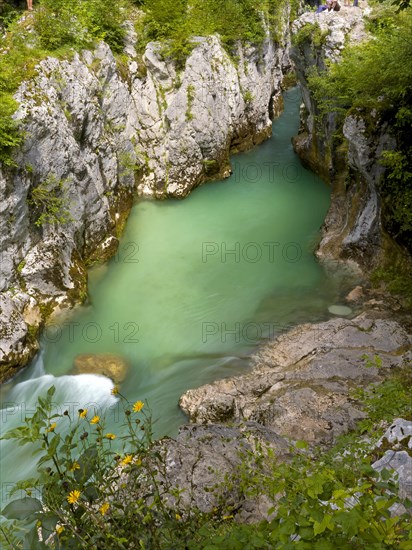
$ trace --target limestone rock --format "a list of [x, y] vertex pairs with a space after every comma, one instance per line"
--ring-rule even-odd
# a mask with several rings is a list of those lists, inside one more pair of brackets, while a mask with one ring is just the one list
[[[411, 358], [412, 339], [397, 321], [383, 318], [375, 318], [364, 313], [351, 320], [336, 318], [323, 323], [300, 325], [264, 346], [253, 358], [254, 367], [251, 372], [244, 375], [222, 380], [188, 391], [181, 396], [179, 404], [192, 422], [207, 423], [219, 421], [252, 420], [264, 425], [282, 436], [294, 439], [303, 439], [313, 444], [329, 445], [340, 434], [354, 427], [356, 422], [365, 416], [350, 395], [351, 389], [376, 383], [384, 378], [386, 370], [401, 365]], [[373, 363], [374, 355], [379, 355], [382, 362], [380, 368], [367, 364], [365, 356]]]
[[[184, 514], [195, 509], [205, 513], [211, 513], [215, 508], [223, 515], [227, 513], [235, 513], [245, 521], [260, 521], [269, 517], [268, 511], [274, 504], [267, 499], [249, 500], [245, 499], [236, 483], [220, 483], [235, 475], [242, 461], [254, 464], [253, 451], [257, 442], [266, 449], [271, 449], [276, 457], [283, 462], [291, 458], [289, 443], [269, 429], [252, 422], [239, 426], [226, 426], [218, 423], [211, 426], [194, 425], [182, 426], [176, 439], [165, 438], [156, 444], [155, 451], [159, 458], [159, 463], [150, 464], [151, 472], [156, 471], [157, 482], [161, 483], [165, 492], [162, 497], [165, 505]], [[145, 491], [150, 495], [150, 490], [144, 470], [135, 471], [122, 476], [118, 482], [119, 491], [125, 490], [129, 492], [139, 486], [140, 496], [144, 496]], [[139, 475], [139, 480], [134, 479], [134, 475]]]
[[406, 498], [412, 502], [412, 458], [410, 449], [412, 449], [412, 422], [401, 418], [396, 418], [378, 442], [376, 446], [378, 449], [383, 445], [392, 447], [387, 450], [381, 458], [373, 463], [372, 467], [379, 472], [385, 469], [395, 473], [395, 477], [399, 484], [399, 502], [394, 503], [390, 508], [392, 515], [399, 515], [408, 511], [412, 513], [412, 507], [406, 508], [405, 503]]
[[[38, 348], [38, 343], [29, 329], [28, 319], [24, 319], [24, 313], [30, 305], [30, 296], [23, 294], [13, 296], [9, 291], [5, 293], [0, 293], [0, 383], [14, 375], [16, 366], [21, 367], [25, 365], [34, 355]], [[33, 327], [38, 328], [38, 319], [33, 319]]]
[[380, 446], [386, 441], [391, 444], [396, 444], [402, 442], [406, 439], [408, 439], [408, 448], [412, 449], [412, 422], [401, 418], [396, 418], [387, 430], [379, 441], [377, 446]]
[[364, 113], [353, 113], [344, 120], [343, 133], [347, 143], [336, 149], [333, 136], [336, 130], [336, 112], [324, 116], [321, 131], [314, 122], [319, 110], [315, 100], [310, 93], [307, 80], [310, 73], [314, 68], [324, 70], [328, 63], [338, 62], [342, 51], [347, 43], [358, 43], [367, 38], [361, 10], [343, 8], [339, 12], [305, 13], [293, 23], [292, 34], [296, 36], [307, 24], [319, 29], [292, 48], [291, 56], [295, 63], [299, 81], [301, 85], [304, 106], [301, 111], [301, 129], [294, 141], [295, 149], [305, 163], [331, 183], [332, 189], [331, 205], [322, 228], [322, 237], [316, 255], [324, 262], [344, 262], [353, 268], [367, 271], [376, 266], [384, 246], [381, 222], [381, 212], [377, 186], [384, 169], [380, 161], [382, 151], [393, 149], [396, 140], [389, 133], [388, 127], [376, 110], [371, 113], [367, 124], [363, 118]]
[[111, 379], [114, 383], [118, 384], [122, 382], [126, 377], [128, 369], [128, 364], [122, 357], [109, 353], [100, 353], [98, 354], [82, 354], [75, 357], [74, 362], [74, 374], [101, 374]]

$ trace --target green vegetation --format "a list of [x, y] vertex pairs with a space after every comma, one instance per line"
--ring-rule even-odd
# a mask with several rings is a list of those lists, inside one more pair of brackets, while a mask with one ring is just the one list
[[325, 42], [325, 40], [328, 35], [328, 31], [322, 31], [320, 27], [317, 23], [313, 24], [309, 23], [305, 23], [300, 30], [293, 35], [292, 40], [293, 45], [298, 47], [306, 43], [310, 40], [314, 46], [318, 47], [322, 46]]
[[371, 282], [376, 286], [383, 282], [391, 293], [397, 295], [404, 304], [405, 308], [412, 308], [412, 279], [410, 271], [410, 266], [406, 266], [397, 264], [390, 264], [388, 261], [386, 264], [375, 269], [371, 276]]
[[194, 86], [190, 84], [187, 88], [187, 107], [185, 115], [186, 120], [189, 121], [193, 119], [192, 107], [195, 96], [195, 88]]
[[[105, 40], [118, 55], [120, 70], [124, 69], [121, 55], [126, 31], [123, 23], [128, 19], [135, 20], [141, 51], [151, 39], [162, 41], [162, 54], [176, 61], [177, 67], [181, 69], [194, 46], [193, 37], [199, 35], [203, 36], [218, 33], [229, 52], [233, 51], [238, 40], [260, 45], [270, 31], [275, 39], [280, 39], [284, 13], [289, 0], [207, 0], [119, 0], [115, 2], [108, 0], [75, 0], [68, 2], [61, 0], [36, 0], [34, 12], [19, 20], [23, 12], [15, 8], [13, 3], [7, 0], [0, 0], [0, 23], [6, 31], [1, 39], [0, 54], [0, 161], [7, 165], [14, 165], [12, 150], [21, 143], [23, 138], [17, 122], [11, 117], [18, 106], [13, 96], [21, 82], [34, 76], [36, 64], [49, 55], [66, 58], [74, 51], [92, 47], [98, 40]], [[292, 0], [292, 8], [296, 11], [299, 0]], [[143, 17], [136, 12], [136, 6], [143, 10]]]
[[[412, 371], [406, 367], [381, 384], [355, 391], [353, 397], [361, 402], [368, 416], [354, 433], [341, 437], [333, 448], [326, 452], [308, 450], [306, 442], [298, 442], [291, 462], [280, 463], [272, 451], [256, 441], [254, 452], [243, 452], [241, 467], [223, 483], [239, 488], [244, 498], [267, 497], [275, 504], [273, 520], [254, 524], [237, 524], [232, 513], [223, 507], [207, 514], [182, 506], [181, 492], [172, 489], [162, 474], [165, 468], [164, 457], [152, 440], [150, 413], [142, 402], [130, 403], [114, 389], [125, 407], [120, 434], [107, 433], [104, 420], [93, 411], [54, 413], [52, 403], [55, 388], [50, 388], [45, 398], [39, 398], [36, 411], [23, 425], [7, 433], [3, 438], [14, 439], [21, 445], [31, 445], [38, 457], [38, 476], [16, 484], [14, 491], [24, 491], [28, 496], [10, 502], [1, 513], [12, 522], [0, 528], [0, 540], [5, 548], [71, 548], [94, 549], [123, 548], [216, 550], [316, 548], [400, 549], [410, 550], [412, 529], [408, 514], [391, 515], [389, 508], [399, 500], [397, 485], [389, 471], [377, 473], [370, 465], [384, 453], [385, 447], [374, 449], [372, 443], [362, 440], [363, 433], [376, 439], [382, 434], [382, 425], [397, 416], [410, 418], [410, 393]], [[379, 364], [379, 358], [366, 359], [365, 368]], [[29, 530], [23, 543], [16, 534], [23, 533], [23, 527]], [[50, 545], [38, 541], [38, 531]]]
[[34, 29], [37, 34], [41, 46], [50, 52], [63, 46], [71, 46], [77, 48], [87, 47], [99, 40], [105, 40], [115, 52], [121, 52], [126, 31], [122, 25], [126, 18], [128, 5], [125, 0], [118, 0], [114, 2], [107, 0], [73, 0], [69, 3], [62, 0], [40, 0], [39, 7], [34, 14]]
[[387, 169], [379, 187], [383, 204], [383, 220], [387, 231], [401, 243], [412, 249], [412, 142], [410, 130], [412, 119], [412, 43], [410, 39], [412, 32], [412, 23], [409, 10], [399, 13], [386, 5], [375, 11], [369, 22], [369, 29], [373, 36], [370, 40], [346, 48], [343, 53], [341, 62], [331, 65], [325, 73], [311, 75], [309, 83], [320, 108], [321, 115], [330, 112], [340, 113], [342, 123], [345, 115], [351, 114], [364, 120], [368, 134], [373, 135], [380, 122], [387, 123], [392, 134], [396, 140], [396, 149], [382, 152], [381, 162]]
[[182, 48], [182, 55], [184, 46], [192, 36], [205, 36], [218, 33], [226, 46], [232, 46], [239, 40], [259, 44], [264, 40], [266, 33], [262, 20], [264, 16], [267, 26], [273, 31], [277, 31], [276, 26], [280, 24], [279, 16], [286, 7], [286, 2], [282, 0], [215, 0], [146, 0], [143, 6], [146, 14], [142, 22], [142, 29], [147, 40], [170, 40]]
[[[235, 46], [238, 41], [261, 44], [267, 35], [268, 30], [275, 39], [280, 39], [282, 26], [284, 22], [282, 17], [288, 3], [287, 0], [214, 0], [146, 0], [142, 3], [146, 15], [139, 23], [139, 31], [140, 41], [142, 48], [149, 40], [159, 40], [164, 43], [163, 54], [174, 59], [181, 68], [194, 45], [191, 37], [218, 34], [229, 53], [233, 53]], [[292, 0], [295, 11], [298, 5], [297, 1]]]
[[17, 102], [8, 94], [0, 91], [0, 163], [3, 163], [8, 166], [13, 166], [14, 162], [11, 155], [13, 149], [21, 143], [23, 139], [18, 124], [12, 117], [18, 106]]
[[105, 40], [115, 52], [121, 51], [125, 32], [123, 23], [130, 9], [129, 0], [120, 0], [114, 3], [107, 0], [74, 0], [69, 3], [62, 0], [37, 0], [35, 11], [23, 20], [16, 19], [22, 12], [12, 9], [8, 3], [3, 6], [1, 19], [6, 31], [0, 42], [0, 162], [6, 165], [14, 165], [12, 153], [14, 148], [22, 142], [23, 137], [18, 124], [12, 117], [18, 105], [13, 96], [22, 81], [31, 79], [36, 74], [35, 65], [47, 56], [68, 57], [72, 51], [92, 46], [97, 40]]
[[253, 101], [254, 97], [254, 96], [250, 90], [246, 90], [243, 95], [243, 100], [244, 98], [245, 103], [249, 103]]
[[72, 220], [68, 207], [68, 201], [65, 187], [67, 180], [58, 180], [55, 175], [50, 175], [47, 179], [37, 186], [32, 189], [28, 202], [32, 209], [36, 218], [35, 223], [36, 226], [42, 226], [46, 224], [63, 224]]

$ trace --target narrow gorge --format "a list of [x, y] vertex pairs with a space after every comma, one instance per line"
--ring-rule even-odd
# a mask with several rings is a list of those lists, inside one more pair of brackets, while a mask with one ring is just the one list
[[[332, 463], [364, 452], [374, 477], [387, 467], [397, 484], [383, 510], [389, 526], [380, 548], [392, 548], [392, 525], [404, 537], [412, 494], [411, 417], [407, 414], [412, 346], [409, 285], [412, 265], [407, 221], [395, 227], [382, 183], [391, 174], [381, 155], [397, 154], [403, 142], [386, 109], [325, 105], [327, 85], [322, 81], [356, 44], [368, 41], [381, 13], [366, 3], [318, 13], [306, 3], [264, 1], [226, 14], [248, 14], [255, 26], [238, 23], [245, 35], [233, 40], [224, 25], [214, 34], [191, 33], [183, 58], [171, 53], [183, 34], [142, 43], [155, 21], [156, 3], [136, 2], [122, 26], [121, 49], [97, 39], [91, 47], [43, 57], [13, 95], [19, 106], [12, 118], [19, 124], [22, 142], [0, 166], [0, 393], [2, 397], [2, 437], [0, 443], [4, 515], [8, 520], [40, 518], [41, 528], [29, 530], [22, 548], [159, 548], [237, 548], [226, 535], [226, 523], [252, 548], [287, 548], [281, 544], [353, 544], [357, 538], [337, 516], [328, 524], [328, 506], [356, 514], [350, 498], [370, 497], [358, 479], [337, 505], [325, 472], [318, 493], [310, 486], [305, 497], [320, 511], [288, 523], [280, 505], [288, 488], [263, 487], [297, 459], [309, 470], [337, 447]], [[32, 484], [17, 487], [22, 504], [13, 509], [11, 485], [36, 475], [35, 461], [14, 440], [44, 448], [52, 471], [58, 447], [79, 457], [67, 462], [67, 481], [57, 465], [61, 485], [68, 495], [59, 513], [45, 494], [32, 499]], [[131, 499], [139, 503], [135, 511], [143, 534], [124, 538], [114, 507]], [[80, 507], [84, 492], [84, 511], [104, 523], [101, 539], [89, 537], [67, 517]], [[111, 483], [106, 501], [94, 496], [104, 484], [98, 473], [105, 440], [116, 463], [102, 473]], [[40, 6], [17, 21], [30, 37], [38, 33]], [[40, 428], [18, 431], [41, 403]], [[175, 3], [187, 19], [199, 9], [197, 0]], [[217, 537], [215, 542], [199, 537], [206, 524]], [[379, 535], [362, 536], [360, 544], [380, 544]], [[2, 519], [0, 526], [7, 542], [14, 533]], [[132, 428], [131, 419], [143, 409], [145, 416]], [[343, 449], [338, 446], [348, 432], [355, 434]], [[383, 409], [397, 390], [393, 410]], [[117, 535], [104, 539], [112, 526]], [[77, 429], [81, 443], [72, 443]]]

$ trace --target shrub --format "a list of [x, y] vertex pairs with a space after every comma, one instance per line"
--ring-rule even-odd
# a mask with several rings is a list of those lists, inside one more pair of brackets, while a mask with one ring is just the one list
[[51, 175], [36, 187], [32, 189], [27, 203], [31, 206], [36, 218], [35, 225], [40, 226], [48, 224], [63, 224], [72, 220], [68, 207], [68, 201], [65, 187], [67, 180], [58, 180], [55, 175]]
[[17, 108], [18, 104], [17, 103], [10, 94], [0, 92], [0, 162], [8, 166], [12, 166], [15, 164], [12, 157], [12, 150], [22, 142], [22, 135], [19, 129], [19, 125], [12, 117]]

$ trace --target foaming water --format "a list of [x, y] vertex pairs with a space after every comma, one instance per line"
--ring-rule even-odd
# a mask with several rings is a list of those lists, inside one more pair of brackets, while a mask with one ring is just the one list
[[[132, 211], [117, 255], [109, 263], [90, 272], [90, 301], [70, 317], [45, 331], [42, 342], [42, 353], [30, 367], [3, 388], [3, 429], [18, 425], [23, 419], [20, 408], [33, 409], [38, 395], [44, 394], [50, 385], [56, 385], [55, 408], [88, 408], [101, 412], [115, 405], [114, 397], [109, 394], [113, 383], [102, 376], [72, 374], [75, 357], [80, 354], [109, 353], [122, 357], [130, 367], [120, 391], [131, 401], [148, 399], [156, 421], [156, 435], [175, 434], [178, 425], [186, 420], [178, 407], [179, 396], [187, 389], [223, 377], [245, 372], [250, 354], [265, 340], [300, 322], [323, 319], [328, 315], [327, 308], [336, 301], [339, 283], [328, 278], [314, 259], [313, 249], [329, 203], [329, 190], [320, 179], [302, 167], [292, 149], [291, 138], [297, 131], [300, 100], [293, 89], [285, 95], [285, 113], [274, 123], [272, 138], [254, 150], [233, 158], [233, 176], [226, 180], [210, 183], [196, 190], [184, 201], [139, 201]], [[25, 478], [28, 474], [33, 462], [28, 453], [6, 440], [1, 450], [2, 470], [7, 479]], [[108, 429], [115, 432], [120, 429], [114, 414], [109, 416]]]
[[[2, 400], [1, 421], [1, 436], [8, 430], [24, 424], [24, 419], [35, 412], [38, 396], [44, 397], [51, 386], [55, 386], [55, 392], [52, 403], [52, 415], [57, 414], [61, 415], [67, 410], [71, 419], [77, 419], [79, 407], [86, 407], [93, 411], [99, 412], [108, 411], [116, 406], [117, 400], [111, 393], [113, 386], [112, 381], [105, 377], [96, 375], [86, 374], [75, 376], [61, 376], [57, 377], [50, 374], [44, 374], [18, 383], [9, 391], [6, 399]], [[1, 492], [1, 504], [8, 500], [11, 487], [14, 482], [20, 479], [25, 479], [32, 476], [35, 470], [36, 458], [32, 456], [37, 446], [28, 444], [21, 446], [17, 446], [15, 440], [0, 440], [1, 474], [2, 483]], [[69, 416], [64, 419], [59, 418], [59, 433], [63, 434], [69, 427]], [[33, 368], [34, 373], [42, 370], [41, 361], [37, 361]], [[118, 414], [112, 416], [118, 418]]]

